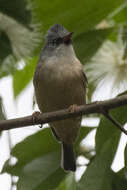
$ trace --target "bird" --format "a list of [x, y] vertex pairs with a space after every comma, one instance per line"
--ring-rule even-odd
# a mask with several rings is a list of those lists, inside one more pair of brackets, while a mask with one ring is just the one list
[[[75, 110], [78, 105], [86, 104], [86, 93], [87, 79], [83, 69], [83, 67], [76, 55], [72, 43], [72, 32], [70, 32], [60, 24], [55, 24], [50, 27], [46, 34], [44, 47], [41, 51], [39, 60], [36, 67], [33, 79], [36, 100], [39, 108], [42, 113], [57, 111], [57, 110], [69, 108], [71, 112]], [[64, 170], [68, 172], [70, 171], [75, 172], [76, 170], [76, 162], [74, 149], [74, 145], [78, 136], [80, 131], [81, 121], [81, 117], [73, 118], [59, 121], [55, 121], [49, 124], [53, 134], [56, 138], [61, 144], [62, 149], [61, 162], [61, 166]]]

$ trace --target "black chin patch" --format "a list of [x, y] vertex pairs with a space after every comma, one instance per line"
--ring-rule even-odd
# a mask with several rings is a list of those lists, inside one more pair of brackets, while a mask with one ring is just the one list
[[65, 42], [64, 40], [64, 44], [69, 45], [72, 43], [72, 39], [69, 38], [69, 40], [68, 38]]

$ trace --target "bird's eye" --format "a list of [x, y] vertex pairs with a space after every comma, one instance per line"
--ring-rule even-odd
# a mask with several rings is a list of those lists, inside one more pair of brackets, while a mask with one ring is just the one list
[[61, 39], [63, 38], [58, 38], [53, 40], [53, 45], [57, 45], [61, 44], [63, 40]]

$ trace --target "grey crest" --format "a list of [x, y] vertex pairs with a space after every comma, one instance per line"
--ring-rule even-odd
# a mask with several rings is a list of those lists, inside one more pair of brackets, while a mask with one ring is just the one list
[[51, 41], [58, 38], [62, 38], [70, 33], [67, 29], [66, 29], [60, 24], [56, 24], [52, 26], [51, 26], [48, 31], [46, 37], [47, 42], [48, 41]]

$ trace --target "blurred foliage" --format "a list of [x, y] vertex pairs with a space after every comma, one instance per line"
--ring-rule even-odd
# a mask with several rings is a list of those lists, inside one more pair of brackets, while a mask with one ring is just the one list
[[0, 0], [0, 45], [1, 43], [0, 50], [0, 77], [3, 77], [10, 74], [14, 74], [18, 67], [18, 61], [25, 58], [26, 57], [35, 55], [35, 51], [39, 45], [40, 41], [40, 35], [41, 35], [39, 30], [38, 23], [34, 23], [34, 17], [32, 12], [32, 8], [30, 8], [30, 6], [27, 1], [23, 0], [13, 0], [15, 1], [11, 2], [8, 0]]
[[[120, 28], [124, 28], [123, 38], [126, 43], [127, 5], [127, 0], [79, 0], [78, 2], [74, 0], [67, 1], [63, 0], [53, 0], [55, 1], [47, 0], [15, 0], [11, 1], [7, 0], [0, 0], [0, 78], [11, 74], [13, 78], [13, 88], [15, 98], [22, 92], [32, 79], [35, 67], [42, 47], [44, 42], [44, 36], [49, 27], [55, 23], [60, 23], [66, 27], [69, 30], [74, 32], [73, 42], [77, 55], [83, 64], [89, 64], [89, 60], [94, 56], [105, 40], [109, 39], [113, 41], [117, 40]], [[18, 176], [17, 190], [39, 190], [43, 189], [48, 190], [85, 190], [119, 190], [117, 189], [125, 190], [127, 185], [127, 181], [126, 177], [127, 173], [127, 146], [125, 149], [125, 167], [116, 173], [110, 169], [117, 149], [120, 138], [120, 131], [115, 128], [108, 120], [101, 116], [99, 126], [96, 130], [95, 145], [95, 150], [96, 154], [90, 159], [86, 170], [79, 181], [76, 181], [73, 173], [65, 173], [60, 167], [60, 144], [58, 144], [52, 136], [50, 130], [47, 128], [40, 131], [26, 138], [12, 149], [11, 154], [12, 156], [17, 158], [17, 162], [11, 166], [9, 159], [5, 162], [2, 173], [6, 172], [14, 176]], [[80, 155], [86, 155], [81, 153], [81, 142], [96, 126], [90, 127], [82, 127], [80, 135], [75, 146], [77, 158]], [[123, 124], [127, 121], [126, 117], [127, 107], [116, 109], [111, 113], [119, 122]], [[94, 83], [92, 81], [88, 87], [89, 89], [88, 96], [89, 102], [95, 89]], [[4, 119], [2, 104], [0, 104], [0, 118]]]

